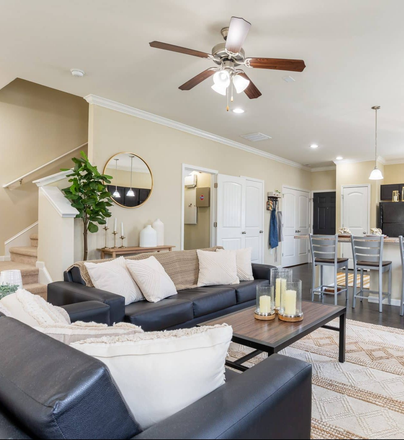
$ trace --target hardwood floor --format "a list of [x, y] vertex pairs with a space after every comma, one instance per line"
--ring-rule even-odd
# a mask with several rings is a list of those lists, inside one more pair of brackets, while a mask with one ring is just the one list
[[[404, 329], [404, 317], [401, 317], [399, 307], [384, 305], [382, 314], [379, 313], [378, 308], [378, 304], [369, 302], [365, 300], [361, 303], [359, 299], [355, 310], [352, 309], [352, 289], [350, 289], [349, 302], [347, 310], [347, 319], [355, 320], [368, 323]], [[311, 264], [299, 266], [293, 268], [294, 274], [294, 278], [301, 279], [303, 283], [303, 299], [306, 300], [311, 301], [311, 293], [310, 295], [312, 270]], [[332, 295], [325, 295], [325, 304], [333, 304], [334, 299]], [[338, 305], [345, 305], [345, 295], [339, 297]]]

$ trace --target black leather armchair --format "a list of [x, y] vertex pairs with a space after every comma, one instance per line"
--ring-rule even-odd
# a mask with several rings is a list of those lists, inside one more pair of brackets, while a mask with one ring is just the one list
[[227, 384], [175, 415], [143, 432], [127, 409], [104, 364], [48, 337], [12, 319], [0, 315], [0, 434], [0, 438], [71, 438], [95, 438], [183, 439], [218, 438], [247, 439], [309, 439], [311, 428], [311, 366], [295, 359], [275, 355], [243, 374], [228, 372]]

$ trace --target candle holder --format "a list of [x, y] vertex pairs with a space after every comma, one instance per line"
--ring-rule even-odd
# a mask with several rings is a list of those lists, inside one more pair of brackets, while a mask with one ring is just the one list
[[117, 237], [118, 233], [119, 232], [115, 231], [112, 233], [114, 236], [114, 249], [118, 248], [117, 247]]
[[258, 286], [256, 300], [257, 304], [254, 316], [255, 316], [255, 319], [263, 321], [273, 321], [276, 317], [275, 309], [274, 292], [274, 285], [268, 286]]
[[107, 226], [106, 226], [103, 228], [105, 232], [105, 246], [101, 249], [108, 249], [108, 230], [111, 229]]
[[281, 300], [282, 294], [286, 291], [287, 283], [292, 281], [293, 277], [293, 273], [292, 269], [274, 268], [271, 271], [271, 282], [274, 286], [275, 304], [275, 310], [278, 315], [281, 306]]
[[287, 289], [285, 293], [281, 297], [281, 307], [278, 316], [279, 320], [287, 322], [300, 322], [303, 320], [304, 316], [302, 308], [302, 280], [295, 280], [287, 283]]
[[125, 248], [124, 244], [124, 240], [127, 238], [123, 235], [119, 238], [122, 240], [122, 246], [119, 248], [121, 249]]

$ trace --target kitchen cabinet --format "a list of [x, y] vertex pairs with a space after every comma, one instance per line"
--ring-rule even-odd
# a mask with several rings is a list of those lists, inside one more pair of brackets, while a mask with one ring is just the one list
[[401, 201], [402, 191], [404, 187], [404, 183], [402, 184], [395, 184], [381, 185], [381, 201], [392, 201], [393, 193], [395, 191], [399, 191]]

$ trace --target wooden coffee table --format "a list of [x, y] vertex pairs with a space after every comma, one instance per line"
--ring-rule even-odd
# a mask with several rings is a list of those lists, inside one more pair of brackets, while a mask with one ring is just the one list
[[[227, 361], [227, 366], [242, 371], [249, 370], [243, 364], [264, 352], [270, 356], [281, 351], [311, 333], [320, 328], [324, 328], [330, 330], [339, 332], [339, 363], [345, 363], [346, 341], [346, 307], [332, 306], [309, 302], [303, 302], [304, 321], [297, 323], [291, 323], [283, 322], [277, 319], [274, 321], [259, 321], [254, 318], [254, 312], [255, 308], [250, 308], [201, 324], [210, 326], [224, 324], [232, 325], [233, 331], [233, 342], [255, 349], [256, 351], [234, 362]], [[328, 325], [331, 321], [339, 317], [340, 323], [339, 328]]]

